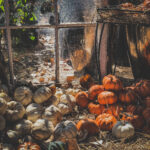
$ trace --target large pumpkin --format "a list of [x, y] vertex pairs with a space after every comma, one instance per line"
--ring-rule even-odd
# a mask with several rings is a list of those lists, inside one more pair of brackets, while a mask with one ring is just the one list
[[40, 104], [33, 103], [29, 105], [28, 105], [26, 109], [27, 119], [33, 122], [34, 122], [39, 119], [41, 118], [43, 109], [42, 106], [38, 105]]
[[82, 91], [78, 93], [77, 92], [75, 99], [76, 97], [76, 102], [79, 106], [85, 108], [83, 107], [87, 107], [88, 103], [88, 94], [86, 92]]
[[105, 92], [101, 92], [98, 96], [98, 102], [103, 105], [109, 104], [113, 104], [117, 102], [117, 97], [115, 93], [110, 91], [103, 91]]
[[32, 99], [32, 94], [33, 96], [32, 92], [28, 87], [22, 86], [23, 87], [19, 87], [15, 89], [14, 96], [15, 100], [22, 103], [22, 104], [26, 106], [27, 105], [30, 103], [31, 103]]
[[6, 126], [6, 122], [4, 117], [0, 115], [0, 131], [4, 130], [5, 126]]
[[123, 90], [119, 92], [119, 99], [121, 102], [130, 104], [131, 103], [137, 102], [138, 98], [139, 98], [137, 93], [133, 90], [129, 88], [124, 88]]
[[106, 131], [111, 131], [113, 127], [117, 121], [117, 120], [113, 115], [104, 113], [102, 114], [101, 114], [96, 118], [96, 122], [100, 129]]
[[40, 146], [38, 144], [30, 142], [27, 142], [23, 143], [19, 145], [17, 150], [41, 150]]
[[45, 111], [42, 116], [43, 119], [46, 119], [52, 122], [54, 126], [54, 128], [57, 124], [58, 123], [62, 120], [62, 114], [59, 108], [58, 108], [53, 105], [50, 106], [45, 109]]
[[19, 102], [13, 101], [7, 103], [8, 107], [6, 111], [6, 114], [5, 115], [7, 120], [10, 121], [16, 121], [23, 118], [25, 114], [25, 109], [23, 105]]
[[67, 149], [67, 144], [63, 142], [59, 141], [53, 141], [55, 142], [50, 142], [48, 145], [48, 150], [67, 150], [68, 148]]
[[113, 90], [117, 91], [122, 89], [123, 88], [123, 84], [120, 79], [119, 80], [116, 76], [112, 75], [108, 74], [110, 75], [105, 76], [102, 81], [103, 85], [106, 91], [107, 90]]
[[33, 138], [35, 138], [37, 140], [45, 140], [49, 138], [53, 133], [54, 129], [53, 123], [45, 119], [38, 119], [32, 126], [31, 135], [32, 133]]
[[98, 115], [102, 113], [103, 113], [103, 111], [105, 107], [104, 106], [99, 104], [95, 104], [91, 102], [91, 103], [88, 104], [88, 109], [90, 113]]
[[0, 115], [6, 114], [5, 113], [7, 109], [7, 102], [2, 98], [0, 98]]
[[90, 87], [88, 91], [88, 97], [90, 100], [94, 100], [97, 99], [98, 94], [99, 94], [104, 91], [104, 89], [103, 85], [94, 85]]
[[89, 136], [91, 135], [95, 135], [95, 134], [99, 133], [99, 128], [95, 121], [96, 120], [88, 119], [82, 119], [84, 120], [80, 120], [77, 124], [76, 126], [79, 132], [80, 130], [81, 132], [85, 130], [87, 131]]
[[137, 83], [135, 88], [138, 93], [143, 97], [145, 97], [150, 96], [150, 80], [141, 80], [141, 81]]
[[125, 121], [117, 121], [117, 123], [113, 126], [112, 131], [112, 133], [115, 137], [120, 138], [128, 138], [134, 135], [134, 128], [131, 123], [129, 123]]
[[50, 88], [44, 86], [42, 87], [41, 87], [35, 91], [34, 96], [33, 94], [33, 98], [35, 102], [35, 103], [40, 104], [46, 101], [52, 96], [53, 92]]

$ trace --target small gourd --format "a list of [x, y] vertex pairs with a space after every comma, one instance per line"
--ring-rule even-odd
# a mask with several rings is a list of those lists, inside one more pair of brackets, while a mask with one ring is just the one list
[[14, 94], [14, 96], [15, 100], [21, 103], [25, 106], [31, 103], [32, 99], [32, 95], [33, 95], [31, 90], [27, 87], [23, 86], [16, 88]]

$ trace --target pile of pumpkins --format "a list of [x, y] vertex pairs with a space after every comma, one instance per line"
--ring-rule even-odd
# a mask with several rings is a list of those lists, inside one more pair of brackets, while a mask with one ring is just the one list
[[[102, 85], [93, 84], [90, 76], [83, 76], [80, 80], [82, 87], [90, 89], [84, 90], [79, 92], [76, 96], [76, 102], [79, 107], [88, 109], [89, 113], [94, 114], [95, 116], [95, 120], [87, 118], [79, 121], [77, 124], [78, 131], [86, 130], [89, 136], [96, 134], [100, 131], [98, 130], [107, 131], [111, 131], [114, 136], [118, 138], [127, 138], [134, 135], [134, 130], [143, 130], [147, 132], [150, 131], [150, 80], [141, 80], [134, 85], [127, 87], [123, 87], [123, 84], [121, 80], [115, 76], [110, 74], [104, 77], [102, 81]], [[87, 86], [90, 85], [90, 87]]]
[[[48, 145], [46, 149], [51, 150], [55, 149], [56, 150], [60, 148], [65, 149], [67, 144], [68, 150], [74, 150], [78, 149], [77, 140], [76, 142], [77, 131], [76, 124], [73, 122], [68, 120], [66, 121], [62, 121], [64, 115], [72, 112], [76, 104], [75, 95], [80, 91], [77, 89], [71, 89], [63, 90], [52, 85], [53, 86], [43, 86], [37, 89], [33, 93], [27, 86], [22, 86], [18, 87], [14, 90], [14, 94], [13, 98], [10, 98], [7, 93], [7, 90], [0, 88], [0, 129], [1, 135], [3, 134], [5, 142], [5, 138], [12, 143], [18, 143], [19, 139], [22, 139], [28, 135], [31, 135], [34, 141], [44, 142]], [[17, 150], [26, 150], [29, 148], [39, 150], [40, 146], [38, 144], [27, 141], [18, 145]], [[1, 144], [1, 148], [4, 149], [11, 150], [16, 149], [12, 145], [3, 143], [5, 144]], [[45, 141], [52, 141], [48, 142]]]

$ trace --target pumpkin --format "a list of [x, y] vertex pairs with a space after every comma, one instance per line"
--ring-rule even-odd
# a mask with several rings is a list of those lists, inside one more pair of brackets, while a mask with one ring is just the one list
[[86, 92], [82, 91], [78, 93], [77, 94], [75, 98], [76, 98], [76, 102], [79, 106], [85, 108], [83, 107], [87, 107], [88, 103], [88, 94]]
[[19, 102], [13, 101], [7, 103], [8, 107], [6, 111], [6, 114], [5, 115], [7, 120], [10, 121], [16, 121], [23, 118], [25, 114], [25, 109], [23, 105]]
[[53, 123], [45, 119], [38, 119], [32, 126], [31, 133], [33, 138], [35, 138], [37, 140], [45, 140], [49, 138], [53, 133], [54, 129]]
[[29, 104], [26, 109], [27, 119], [33, 122], [34, 122], [39, 119], [41, 118], [43, 109], [42, 106], [38, 105], [40, 104], [33, 103], [31, 104]]
[[139, 105], [135, 105], [131, 104], [127, 106], [126, 111], [131, 113], [134, 114], [141, 114], [143, 110], [143, 107]]
[[17, 149], [18, 150], [41, 150], [40, 146], [38, 144], [30, 142], [25, 142], [21, 144], [20, 144]]
[[5, 144], [3, 144], [2, 142], [0, 148], [1, 146], [2, 150], [15, 150], [13, 146], [10, 144], [3, 143]]
[[91, 103], [88, 104], [88, 109], [91, 114], [95, 114], [98, 115], [102, 113], [105, 107], [104, 106], [99, 104], [95, 104], [91, 102]]
[[2, 98], [0, 98], [0, 115], [6, 114], [5, 113], [7, 109], [7, 102]]
[[0, 131], [4, 130], [5, 126], [6, 126], [6, 122], [4, 117], [0, 115]]
[[63, 142], [59, 141], [53, 141], [55, 142], [50, 142], [48, 145], [48, 150], [67, 150], [68, 148], [67, 149], [67, 144]]
[[142, 97], [145, 97], [150, 96], [150, 80], [142, 80], [136, 84], [135, 89]]
[[120, 138], [128, 138], [134, 135], [134, 128], [131, 123], [124, 121], [117, 121], [117, 123], [113, 126], [112, 131], [112, 133], [115, 137]]
[[88, 91], [88, 98], [91, 100], [95, 100], [97, 98], [98, 94], [99, 94], [104, 91], [104, 87], [101, 85], [94, 85], [90, 87]]
[[15, 123], [14, 130], [18, 132], [19, 135], [30, 134], [31, 132], [32, 122], [28, 120], [24, 120], [26, 119], [19, 121], [16, 125]]
[[106, 76], [105, 76], [102, 81], [102, 83], [104, 87], [105, 90], [111, 90], [118, 91], [122, 89], [123, 88], [123, 84], [121, 80], [116, 77], [116, 76], [110, 74]]
[[122, 112], [123, 111], [123, 107], [122, 106], [117, 104], [112, 104], [114, 105], [109, 105], [107, 108], [103, 109], [103, 113], [106, 113], [111, 114], [118, 118], [121, 111]]
[[143, 114], [144, 117], [148, 125], [149, 124], [150, 126], [150, 108], [149, 107], [145, 109], [142, 114]]
[[110, 91], [103, 91], [105, 92], [101, 92], [98, 96], [98, 100], [99, 104], [105, 105], [108, 104], [113, 104], [117, 102], [117, 98], [116, 94]]
[[133, 125], [135, 129], [141, 129], [143, 126], [145, 122], [143, 117], [139, 115], [134, 115], [130, 113], [124, 113], [121, 118], [121, 120], [123, 120], [129, 122]]
[[111, 131], [113, 127], [117, 121], [117, 120], [113, 115], [104, 113], [102, 114], [101, 114], [96, 118], [96, 122], [100, 129], [106, 131]]
[[74, 122], [70, 121], [67, 120], [57, 124], [54, 131], [54, 139], [57, 140], [67, 143], [66, 142], [68, 143], [68, 150], [79, 150], [79, 149], [76, 138], [77, 134], [77, 130], [76, 126]]
[[62, 119], [62, 114], [59, 108], [58, 108], [53, 105], [50, 106], [45, 109], [45, 111], [42, 116], [43, 119], [46, 119], [52, 122], [55, 127], [56, 125], [56, 124], [60, 122]]
[[2, 92], [0, 94], [0, 98], [2, 98], [7, 102], [11, 101], [11, 99], [6, 93]]
[[94, 84], [94, 81], [92, 77], [90, 76], [92, 75], [87, 74], [80, 77], [80, 84], [83, 88], [88, 89]]
[[8, 130], [6, 133], [7, 139], [9, 139], [10, 142], [14, 143], [18, 142], [19, 137], [19, 133], [16, 131], [12, 130]]
[[67, 105], [62, 103], [59, 103], [57, 106], [60, 110], [63, 115], [68, 114], [71, 112], [71, 108]]
[[136, 102], [138, 100], [138, 96], [136, 92], [133, 90], [128, 88], [124, 88], [123, 90], [119, 92], [119, 99], [121, 102], [129, 104], [132, 103]]
[[71, 95], [75, 97], [77, 93], [78, 93], [82, 90], [78, 89], [74, 89], [70, 88], [66, 90], [66, 94], [69, 95]]
[[85, 130], [87, 130], [89, 136], [90, 135], [94, 135], [98, 133], [99, 133], [99, 128], [95, 121], [96, 120], [88, 119], [83, 119], [85, 120], [80, 120], [77, 124], [76, 126], [79, 132], [80, 130], [81, 132]]
[[32, 99], [32, 94], [33, 96], [32, 92], [28, 87], [22, 86], [23, 87], [19, 87], [15, 89], [14, 96], [15, 100], [21, 103], [25, 106], [31, 103]]
[[34, 96], [33, 94], [33, 99], [35, 103], [40, 104], [46, 101], [51, 97], [53, 93], [51, 89], [47, 87], [43, 86], [44, 87], [41, 87], [35, 91]]
[[145, 103], [146, 107], [149, 107], [150, 109], [150, 96], [145, 98]]
[[59, 103], [59, 98], [58, 100], [56, 96], [51, 96], [50, 100], [52, 105], [57, 106]]
[[63, 94], [60, 98], [60, 103], [62, 103], [70, 106], [71, 110], [72, 109], [76, 106], [76, 101], [75, 97], [71, 95]]

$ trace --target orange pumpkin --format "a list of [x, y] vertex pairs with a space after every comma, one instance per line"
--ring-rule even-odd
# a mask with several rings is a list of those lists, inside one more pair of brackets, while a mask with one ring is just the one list
[[117, 76], [112, 75], [108, 74], [110, 75], [105, 76], [102, 81], [102, 82], [104, 86], [105, 90], [113, 90], [117, 91], [122, 89], [123, 88], [123, 84], [121, 80], [116, 77]]
[[138, 93], [143, 97], [145, 97], [150, 96], [150, 80], [141, 80], [141, 81], [137, 83], [135, 88]]
[[104, 89], [103, 85], [93, 85], [88, 91], [88, 96], [90, 100], [95, 100], [97, 98], [98, 94], [99, 94], [104, 91]]
[[103, 105], [108, 104], [113, 104], [117, 102], [117, 97], [115, 93], [108, 91], [103, 91], [105, 92], [101, 92], [98, 96], [98, 102]]
[[124, 103], [129, 103], [127, 104], [134, 102], [136, 102], [138, 99], [138, 97], [137, 93], [133, 90], [129, 88], [124, 88], [123, 90], [119, 92], [119, 100]]
[[78, 95], [75, 96], [76, 100], [76, 102], [79, 106], [85, 108], [83, 107], [87, 107], [88, 103], [88, 94], [86, 92], [82, 91], [76, 94]]
[[102, 114], [101, 114], [96, 118], [96, 122], [100, 129], [106, 131], [111, 131], [113, 127], [117, 121], [117, 120], [113, 115], [104, 113]]
[[24, 143], [19, 145], [19, 146], [17, 150], [41, 150], [40, 146], [35, 143], [30, 142], [26, 142]]
[[122, 106], [117, 104], [112, 104], [114, 105], [109, 105], [109, 107], [105, 108], [103, 111], [103, 113], [106, 113], [114, 115], [115, 117], [119, 117], [120, 112], [124, 111], [123, 110], [123, 107]]
[[139, 105], [135, 105], [131, 104], [127, 106], [126, 111], [131, 113], [134, 114], [141, 114], [143, 110], [143, 107]]
[[90, 135], [94, 135], [98, 133], [99, 133], [99, 128], [95, 121], [96, 120], [88, 119], [83, 119], [85, 120], [80, 120], [77, 124], [76, 126], [79, 132], [80, 131], [87, 130], [89, 136]]
[[91, 102], [91, 103], [88, 104], [88, 109], [91, 114], [97, 114], [98, 115], [102, 113], [105, 107], [104, 106], [99, 104], [95, 104]]
[[131, 113], [124, 113], [121, 119], [122, 120], [130, 122], [135, 128], [136, 129], [141, 129], [143, 126], [145, 122], [143, 116], [138, 115], [134, 115]]
[[150, 108], [146, 108], [143, 112], [143, 115], [147, 123], [150, 125]]
[[80, 78], [80, 85], [84, 88], [88, 89], [94, 84], [94, 80], [93, 79], [91, 76], [92, 75], [87, 74], [83, 76]]
[[145, 103], [146, 107], [149, 107], [150, 109], [150, 96], [145, 98]]

